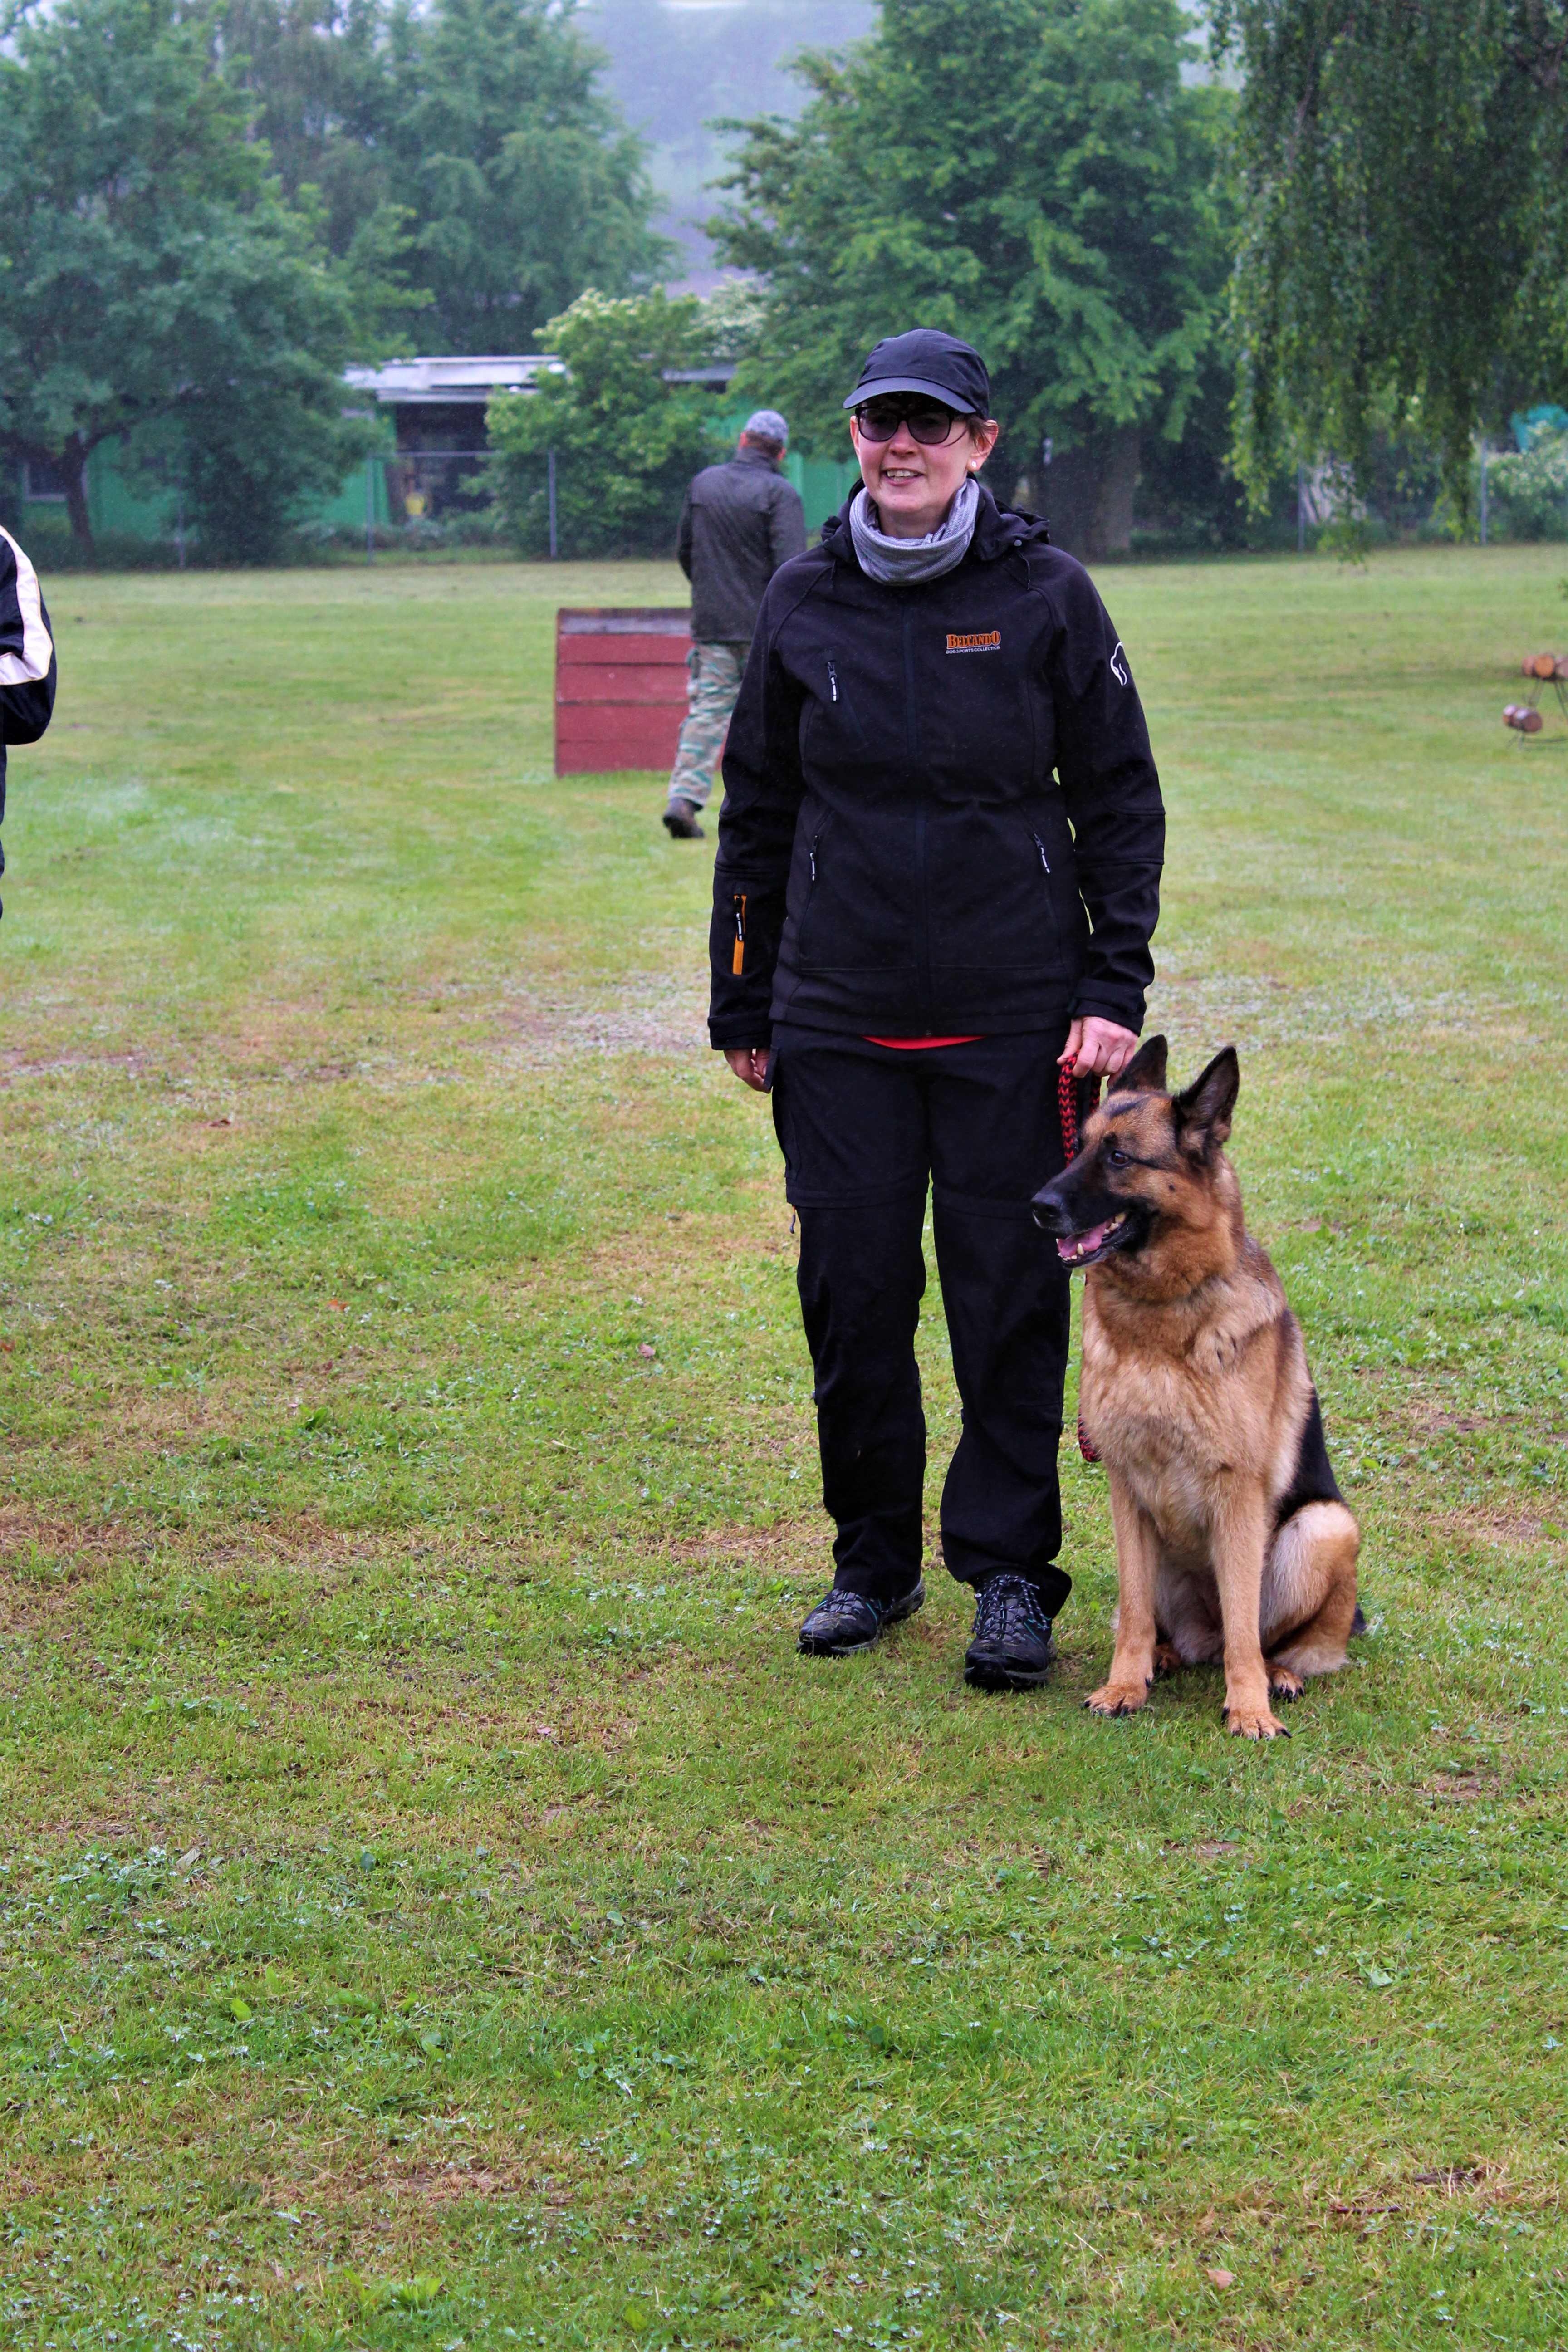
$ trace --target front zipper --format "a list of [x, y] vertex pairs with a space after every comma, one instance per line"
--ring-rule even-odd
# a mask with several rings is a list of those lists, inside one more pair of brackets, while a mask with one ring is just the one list
[[1044, 845], [1037, 834], [1031, 833], [1031, 836], [1038, 853], [1043, 870], [1048, 877], [1051, 872]]
[[925, 781], [921, 765], [915, 659], [914, 610], [906, 608], [903, 617], [903, 640], [906, 704], [906, 751], [914, 793], [914, 866], [917, 971], [922, 1026], [929, 1034], [933, 1024], [929, 913], [926, 869], [926, 805]]
[[826, 662], [830, 690], [830, 699], [836, 704], [839, 698], [837, 675], [835, 662], [830, 658]]

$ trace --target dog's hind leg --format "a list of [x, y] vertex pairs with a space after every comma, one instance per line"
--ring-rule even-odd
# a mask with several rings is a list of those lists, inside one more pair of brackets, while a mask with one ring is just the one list
[[1262, 1599], [1262, 1633], [1273, 1690], [1279, 1696], [1295, 1696], [1309, 1678], [1342, 1668], [1356, 1613], [1356, 1570], [1360, 1538], [1356, 1519], [1342, 1503], [1321, 1502], [1303, 1506], [1279, 1530], [1271, 1548]]
[[1155, 1603], [1158, 1557], [1156, 1530], [1114, 1469], [1107, 1467], [1117, 1550], [1119, 1596], [1114, 1652], [1108, 1681], [1086, 1699], [1085, 1706], [1100, 1716], [1113, 1717], [1137, 1711], [1144, 1706], [1154, 1676], [1156, 1635]]

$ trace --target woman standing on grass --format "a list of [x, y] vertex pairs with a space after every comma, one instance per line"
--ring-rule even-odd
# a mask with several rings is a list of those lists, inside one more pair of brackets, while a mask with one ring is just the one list
[[1001, 509], [975, 479], [997, 437], [985, 365], [970, 345], [930, 330], [879, 342], [846, 404], [864, 485], [825, 529], [820, 547], [784, 564], [767, 588], [729, 736], [714, 887], [710, 1038], [745, 1084], [769, 1092], [802, 1237], [798, 1284], [814, 1370], [825, 1506], [837, 1523], [834, 1585], [800, 1628], [802, 1651], [836, 1656], [865, 1647], [921, 1604], [926, 1433], [913, 1340], [926, 1277], [921, 1242], [928, 1182], [933, 1186], [934, 1243], [964, 1424], [942, 1491], [940, 1536], [946, 1567], [979, 1594], [966, 1677], [987, 1689], [1038, 1684], [1054, 1658], [1050, 1623], [1067, 1598], [1057, 1462], [1069, 1326], [1068, 1276], [1030, 1218], [1030, 1197], [1062, 1164], [1057, 1067], [1115, 1075], [1132, 1055], [1143, 1014], [1163, 847], [1163, 808], [1144, 720], [1121, 642], [1088, 575], [1032, 517]]

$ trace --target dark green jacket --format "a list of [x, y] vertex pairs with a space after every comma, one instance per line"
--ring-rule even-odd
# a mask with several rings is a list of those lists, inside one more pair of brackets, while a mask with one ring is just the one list
[[802, 553], [805, 546], [804, 511], [799, 496], [763, 451], [747, 449], [696, 476], [686, 493], [678, 533], [677, 556], [692, 586], [692, 635], [696, 642], [743, 644], [752, 636], [760, 603], [773, 575], [784, 562]]

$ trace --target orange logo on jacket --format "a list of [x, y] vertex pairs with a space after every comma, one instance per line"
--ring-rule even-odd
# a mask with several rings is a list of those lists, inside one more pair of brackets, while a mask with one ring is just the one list
[[1000, 650], [1002, 642], [1000, 630], [978, 634], [948, 633], [946, 639], [946, 650], [949, 655]]

